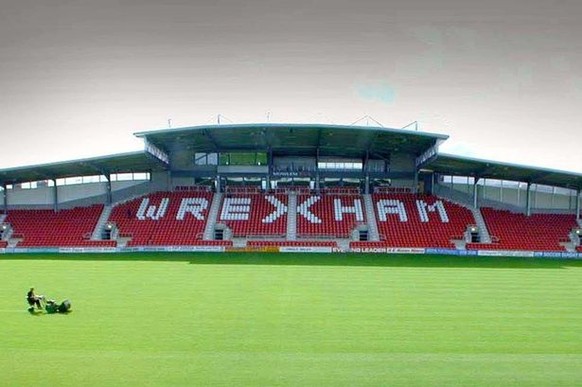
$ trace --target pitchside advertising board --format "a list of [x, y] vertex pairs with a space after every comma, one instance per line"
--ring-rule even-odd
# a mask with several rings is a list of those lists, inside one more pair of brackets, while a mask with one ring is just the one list
[[[426, 223], [433, 221], [443, 223], [448, 223], [449, 219], [446, 209], [442, 201], [438, 200], [431, 204], [419, 199], [415, 201], [415, 213], [411, 214], [402, 201], [394, 199], [382, 199], [375, 202], [375, 209], [378, 215], [379, 222], [407, 222], [411, 216], [417, 216], [421, 222]], [[137, 219], [144, 221], [151, 220], [155, 221], [168, 217], [172, 217], [179, 221], [184, 221], [188, 216], [200, 221], [205, 221], [210, 204], [208, 199], [203, 197], [196, 197], [182, 198], [176, 214], [168, 214], [171, 199], [166, 197], [154, 203], [148, 198], [143, 198], [136, 214]], [[253, 203], [251, 197], [226, 197], [223, 202], [222, 209], [219, 215], [218, 221], [250, 221]], [[364, 207], [360, 198], [333, 198], [333, 217], [335, 221], [342, 222], [347, 214], [352, 214], [356, 222], [364, 222]], [[306, 219], [308, 223], [323, 224], [325, 218], [323, 213], [319, 213], [312, 208], [321, 200], [322, 196], [309, 196], [297, 203], [296, 214]], [[265, 195], [263, 199], [271, 205], [272, 211], [261, 219], [262, 224], [273, 223], [285, 216], [289, 211], [288, 204], [273, 195]], [[437, 217], [430, 217], [429, 213], [436, 213]]]
[[[343, 253], [347, 252], [387, 254], [421, 254], [467, 256], [516, 257], [530, 257], [546, 259], [582, 259], [582, 253], [560, 252], [505, 251], [497, 250], [482, 251], [472, 250], [466, 250], [419, 248], [392, 248], [388, 247], [366, 248], [357, 248], [346, 251], [337, 248], [325, 247], [293, 246], [269, 248], [268, 252], [293, 253]], [[262, 252], [266, 250], [249, 248], [241, 249], [233, 249], [222, 246], [138, 246], [134, 247], [114, 248], [103, 249], [90, 247], [82, 248], [6, 248], [0, 249], [0, 254], [21, 253], [99, 253], [130, 252], [214, 252], [218, 253], [232, 251]]]

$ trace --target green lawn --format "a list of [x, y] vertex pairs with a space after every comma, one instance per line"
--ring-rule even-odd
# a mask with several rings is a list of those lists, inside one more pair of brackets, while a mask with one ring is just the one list
[[[526, 259], [376, 255], [238, 254], [0, 255], [0, 386], [123, 386], [198, 385], [329, 386], [404, 385], [409, 386], [492, 385], [541, 386], [582, 385], [582, 262]], [[73, 314], [29, 316], [24, 297], [30, 285], [49, 297], [72, 300]]]

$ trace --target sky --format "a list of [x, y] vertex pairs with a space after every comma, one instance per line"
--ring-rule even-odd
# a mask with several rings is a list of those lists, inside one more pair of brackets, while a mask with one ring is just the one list
[[[132, 135], [139, 131], [216, 123], [219, 114], [226, 123], [270, 122], [351, 124], [367, 116], [387, 127], [400, 128], [418, 121], [418, 130], [449, 135], [440, 152], [582, 173], [582, 3], [578, 0], [351, 0], [255, 0], [237, 1], [215, 0], [0, 0], [0, 168], [100, 156], [144, 149], [142, 141]], [[374, 121], [365, 119], [357, 122], [364, 125]]]

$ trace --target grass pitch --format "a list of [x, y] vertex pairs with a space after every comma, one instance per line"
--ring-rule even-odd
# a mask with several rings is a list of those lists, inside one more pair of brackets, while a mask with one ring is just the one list
[[[582, 384], [582, 262], [548, 260], [463, 257], [373, 255], [215, 254], [120, 254], [112, 255], [2, 255], [0, 263], [0, 386], [89, 386], [262, 385], [266, 386], [489, 385], [550, 386]], [[68, 315], [28, 315], [24, 296], [31, 285], [47, 297], [72, 300], [73, 312]]]

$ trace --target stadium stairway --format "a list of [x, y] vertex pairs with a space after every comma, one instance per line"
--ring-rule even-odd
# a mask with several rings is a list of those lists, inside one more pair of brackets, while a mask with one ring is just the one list
[[582, 218], [578, 219], [577, 218], [577, 222], [580, 228], [582, 228]]
[[353, 242], [349, 239], [335, 239], [335, 241], [338, 247], [343, 251], [349, 251], [350, 249], [350, 243]]
[[4, 223], [5, 217], [6, 219], [6, 214], [0, 214], [0, 224]]
[[364, 194], [362, 196], [364, 200], [364, 204], [365, 208], [368, 227], [369, 237], [369, 241], [380, 241], [379, 237], [378, 226], [376, 220], [376, 216], [374, 210], [374, 205], [371, 194]]
[[223, 195], [222, 193], [215, 193], [207, 216], [207, 220], [204, 231], [203, 236], [203, 240], [210, 240], [214, 239], [214, 229], [218, 215], [221, 206]]
[[104, 206], [103, 210], [93, 231], [91, 235], [91, 240], [101, 240], [103, 230], [106, 224], [107, 223], [113, 207], [111, 205], [108, 205]]
[[297, 195], [294, 191], [288, 194], [288, 206], [287, 204], [288, 211], [287, 224], [286, 235], [286, 239], [293, 241], [297, 239]]
[[447, 196], [443, 196], [442, 198], [451, 202], [457, 205], [465, 208], [471, 211], [472, 214], [475, 221], [475, 225], [479, 228], [479, 236], [482, 243], [488, 244], [493, 243], [486, 223], [484, 219], [480, 209], [466, 204], [462, 201], [458, 201], [453, 198]]
[[485, 221], [483, 217], [480, 209], [473, 207], [469, 208], [472, 212], [477, 226], [479, 230], [479, 235], [481, 243], [489, 244], [493, 242], [490, 235]]

